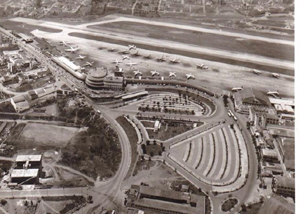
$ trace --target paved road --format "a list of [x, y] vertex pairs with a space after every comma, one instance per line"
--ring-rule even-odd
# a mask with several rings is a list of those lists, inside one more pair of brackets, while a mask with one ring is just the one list
[[88, 187], [77, 187], [75, 188], [58, 188], [44, 189], [24, 190], [0, 190], [0, 198], [20, 198], [33, 197], [50, 196], [54, 197], [59, 196], [69, 196], [78, 195], [76, 196], [86, 195], [88, 190]]

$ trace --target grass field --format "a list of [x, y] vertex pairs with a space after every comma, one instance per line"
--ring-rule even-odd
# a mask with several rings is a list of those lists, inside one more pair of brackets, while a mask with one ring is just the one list
[[91, 28], [109, 30], [109, 31], [126, 33], [131, 34], [138, 36], [142, 36], [155, 39], [161, 39], [189, 44], [196, 45], [203, 47], [213, 48], [237, 52], [241, 52], [251, 54], [259, 55], [267, 57], [280, 59], [292, 61], [294, 60], [294, 51], [293, 47], [285, 45], [271, 43], [252, 40], [248, 40], [244, 39], [242, 40], [237, 37], [230, 37], [200, 32], [180, 29], [168, 27], [164, 27], [131, 22], [116, 22], [114, 23], [109, 23], [101, 25], [96, 25], [88, 26]]
[[78, 130], [78, 128], [70, 127], [59, 126], [43, 124], [35, 124], [31, 123], [26, 125], [17, 141], [20, 143], [33, 146], [54, 146], [58, 148], [62, 148], [66, 146]]
[[161, 129], [157, 132], [153, 132], [155, 131], [152, 129], [147, 129], [148, 134], [150, 139], [166, 140], [176, 136], [192, 129], [192, 127], [191, 125], [189, 126], [185, 124], [179, 124], [176, 126], [172, 126], [168, 125], [168, 128], [165, 123], [161, 125]]

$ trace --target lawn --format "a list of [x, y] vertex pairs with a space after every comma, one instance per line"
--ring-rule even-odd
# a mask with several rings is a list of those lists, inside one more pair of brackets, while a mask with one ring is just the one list
[[229, 198], [231, 199], [226, 200], [222, 205], [221, 207], [222, 211], [227, 212], [231, 210], [231, 209], [237, 205], [238, 201], [238, 200], [234, 198]]
[[[192, 129], [192, 124], [181, 123], [163, 122], [159, 131], [155, 132], [154, 131], [153, 129], [147, 129], [148, 134], [150, 139], [155, 139], [164, 141], [183, 133], [188, 131]], [[198, 126], [202, 125], [203, 123], [202, 124], [198, 124]]]
[[26, 125], [27, 126], [23, 129], [22, 133], [18, 139], [19, 144], [24, 144], [29, 147], [34, 146], [54, 146], [58, 148], [62, 148], [66, 146], [79, 129], [74, 127], [58, 126], [54, 125], [42, 124], [33, 123], [30, 123]]

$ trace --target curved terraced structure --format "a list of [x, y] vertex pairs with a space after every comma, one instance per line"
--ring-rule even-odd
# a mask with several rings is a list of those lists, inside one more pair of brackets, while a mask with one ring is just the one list
[[[244, 144], [241, 133], [237, 127], [234, 127], [234, 130], [229, 127], [229, 125], [220, 125], [209, 130], [177, 144], [172, 145], [169, 150], [168, 157], [169, 161], [174, 163], [175, 168], [179, 168], [183, 169], [191, 175], [198, 179], [200, 181], [215, 186], [219, 187], [234, 184], [239, 177], [240, 171], [246, 172], [248, 167], [248, 161], [247, 164], [242, 164], [241, 159], [241, 148]], [[247, 155], [242, 157], [247, 159]]]
[[107, 75], [108, 72], [107, 69], [103, 68], [96, 68], [98, 69], [94, 69], [90, 70], [88, 74], [87, 75], [85, 82], [88, 87], [95, 89], [102, 88], [104, 85], [104, 79]]

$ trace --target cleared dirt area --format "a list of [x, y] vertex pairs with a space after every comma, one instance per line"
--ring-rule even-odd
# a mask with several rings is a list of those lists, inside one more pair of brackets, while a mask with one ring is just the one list
[[101, 25], [92, 25], [87, 27], [96, 29], [113, 31], [114, 32], [119, 32], [156, 39], [161, 39], [184, 43], [189, 44], [197, 45], [205, 47], [246, 53], [258, 55], [292, 61], [294, 60], [294, 49], [290, 46], [277, 44], [258, 41], [235, 38], [224, 36], [201, 32], [180, 29], [168, 27], [163, 27], [139, 23], [129, 22], [115, 22]]
[[135, 45], [142, 49], [161, 52], [170, 54], [174, 54], [188, 57], [206, 60], [219, 62], [229, 64], [246, 67], [255, 69], [262, 70], [279, 73], [293, 76], [294, 74], [294, 70], [279, 68], [277, 66], [273, 66], [258, 64], [250, 62], [241, 61], [237, 59], [230, 59], [226, 56], [222, 57], [213, 55], [209, 55], [200, 53], [196, 53], [191, 51], [180, 50], [173, 48], [168, 48], [149, 45], [148, 45], [141, 43], [118, 40], [117, 39], [109, 38], [101, 36], [96, 36], [83, 33], [79, 33], [73, 32], [75, 33], [69, 33], [68, 35], [72, 37], [84, 38], [85, 39], [98, 41], [107, 43], [111, 43], [126, 46], [134, 44]]
[[78, 128], [70, 127], [57, 126], [53, 125], [41, 124], [27, 124], [23, 130], [23, 131], [17, 141], [27, 144], [36, 145], [34, 144], [49, 146], [53, 146], [61, 148], [66, 146], [78, 130]]

